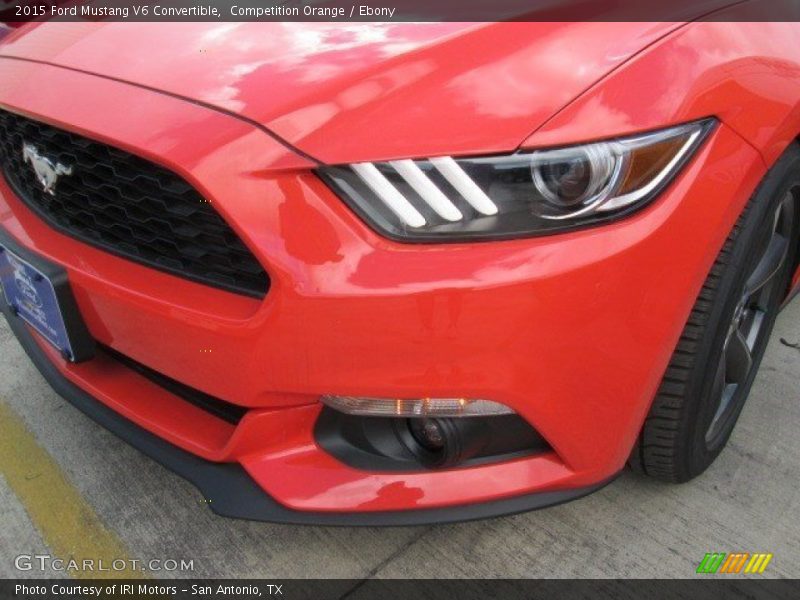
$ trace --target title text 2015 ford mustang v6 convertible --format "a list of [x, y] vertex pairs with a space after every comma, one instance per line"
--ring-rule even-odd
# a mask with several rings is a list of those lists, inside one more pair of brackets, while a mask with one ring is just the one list
[[[286, 523], [402, 524], [469, 519], [541, 507], [585, 495], [608, 482], [627, 465], [659, 479], [681, 483], [703, 472], [723, 449], [745, 402], [779, 309], [796, 287], [800, 222], [800, 29], [797, 24], [726, 22], [724, 10], [718, 21], [679, 23], [159, 23], [48, 23], [25, 25], [0, 42], [0, 266], [5, 316], [31, 358], [59, 393], [119, 436], [196, 484], [219, 514]], [[730, 7], [730, 21], [740, 21], [747, 2]]]

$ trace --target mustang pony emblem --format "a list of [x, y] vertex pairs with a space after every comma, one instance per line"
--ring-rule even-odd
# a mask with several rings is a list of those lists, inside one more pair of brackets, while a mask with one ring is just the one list
[[30, 163], [34, 170], [37, 178], [43, 189], [47, 193], [54, 196], [56, 185], [60, 176], [65, 175], [70, 176], [73, 172], [73, 167], [64, 165], [53, 161], [40, 153], [36, 147], [28, 143], [23, 143], [23, 163]]

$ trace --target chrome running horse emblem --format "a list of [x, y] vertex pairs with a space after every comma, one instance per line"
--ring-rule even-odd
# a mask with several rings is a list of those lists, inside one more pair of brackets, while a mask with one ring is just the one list
[[23, 163], [30, 163], [35, 172], [37, 179], [45, 192], [51, 195], [55, 196], [55, 190], [59, 177], [64, 175], [69, 176], [73, 174], [73, 167], [64, 165], [58, 162], [54, 162], [47, 157], [41, 154], [36, 147], [28, 143], [23, 143]]

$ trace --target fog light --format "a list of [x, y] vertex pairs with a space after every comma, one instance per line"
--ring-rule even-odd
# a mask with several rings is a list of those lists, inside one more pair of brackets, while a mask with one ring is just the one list
[[507, 406], [493, 401], [481, 399], [451, 398], [391, 399], [379, 398], [325, 395], [320, 399], [324, 404], [336, 410], [347, 414], [365, 416], [410, 418], [419, 417], [480, 417], [496, 415], [514, 414], [513, 410]]
[[435, 419], [423, 418], [416, 418], [414, 419], [409, 419], [408, 425], [411, 433], [415, 441], [426, 450], [430, 452], [438, 452], [445, 446], [445, 434], [439, 421]]
[[404, 428], [402, 421], [398, 422], [399, 438], [424, 466], [436, 468], [454, 467], [479, 454], [490, 441], [487, 422], [491, 417], [486, 419], [476, 418], [468, 419], [446, 418], [411, 418], [406, 420]]
[[461, 418], [421, 416], [406, 418], [352, 415], [326, 406], [321, 411], [314, 428], [314, 438], [320, 448], [342, 463], [359, 470], [374, 472], [417, 472], [425, 468], [450, 468], [502, 461], [551, 451], [551, 447], [526, 420], [515, 413], [477, 417]]

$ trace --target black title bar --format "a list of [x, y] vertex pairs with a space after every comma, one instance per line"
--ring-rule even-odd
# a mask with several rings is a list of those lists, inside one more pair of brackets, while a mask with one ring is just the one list
[[699, 574], [695, 579], [677, 580], [357, 580], [111, 580], [106, 579], [22, 580], [0, 580], [0, 599], [13, 598], [29, 600], [54, 600], [94, 598], [113, 599], [168, 598], [178, 600], [218, 600], [224, 598], [240, 600], [262, 599], [309, 600], [355, 600], [377, 598], [384, 600], [451, 600], [544, 600], [571, 599], [613, 600], [712, 599], [773, 600], [796, 599], [800, 590], [800, 581], [756, 579], [735, 576], [717, 577]]
[[387, 21], [391, 22], [440, 21], [490, 22], [497, 21], [688, 21], [700, 19], [723, 21], [800, 21], [800, 3], [796, 0], [277, 0], [164, 0], [142, 1], [120, 0], [0, 0], [0, 22], [15, 23], [43, 20], [83, 21], [178, 22], [270, 22], [291, 21], [350, 22]]

